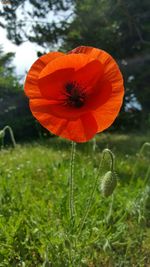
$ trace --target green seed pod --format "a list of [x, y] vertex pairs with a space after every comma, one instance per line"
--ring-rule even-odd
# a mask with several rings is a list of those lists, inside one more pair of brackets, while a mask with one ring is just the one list
[[6, 133], [2, 130], [0, 130], [0, 139], [4, 138], [5, 134]]
[[113, 192], [117, 184], [117, 177], [115, 173], [116, 172], [110, 171], [109, 171], [102, 177], [100, 185], [100, 188], [99, 188], [101, 192], [104, 197], [108, 197], [108, 196], [112, 195]]

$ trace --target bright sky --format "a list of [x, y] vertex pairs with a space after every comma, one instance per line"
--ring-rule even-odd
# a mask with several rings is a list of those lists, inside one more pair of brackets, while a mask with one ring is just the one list
[[30, 67], [37, 58], [36, 49], [36, 48], [35, 44], [31, 44], [30, 42], [26, 42], [22, 44], [19, 46], [12, 44], [12, 42], [7, 39], [5, 29], [0, 28], [0, 45], [2, 45], [4, 52], [15, 52], [15, 57], [13, 63], [15, 67], [16, 65], [16, 71], [18, 75], [23, 75], [28, 71]]

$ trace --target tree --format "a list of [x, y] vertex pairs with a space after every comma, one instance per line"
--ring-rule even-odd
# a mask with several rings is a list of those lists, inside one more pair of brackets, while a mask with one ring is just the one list
[[125, 58], [128, 56], [132, 56], [143, 51], [148, 50], [150, 43], [147, 39], [150, 28], [149, 10], [150, 6], [149, 0], [136, 0], [132, 1], [128, 0], [50, 0], [43, 1], [37, 0], [10, 0], [11, 5], [4, 5], [0, 14], [6, 20], [1, 25], [6, 27], [9, 39], [18, 44], [28, 39], [29, 40], [38, 44], [46, 49], [60, 47], [64, 50], [69, 49], [82, 44], [91, 45], [104, 49], [111, 53], [115, 58]]
[[2, 9], [0, 13], [0, 16], [5, 19], [1, 25], [1, 26], [6, 28], [8, 38], [18, 45], [27, 40], [34, 42], [45, 48], [52, 47], [60, 44], [60, 40], [65, 33], [66, 32], [67, 22], [70, 16], [70, 7], [75, 0], [48, 0], [44, 1], [36, 0], [10, 0], [9, 3], [11, 4], [3, 4]]
[[2, 96], [5, 94], [12, 93], [10, 92], [18, 91], [20, 88], [19, 82], [16, 76], [14, 71], [14, 67], [12, 65], [12, 60], [14, 56], [14, 53], [8, 52], [10, 53], [3, 53], [2, 47], [0, 47], [0, 96]]
[[74, 11], [75, 15], [73, 20], [70, 24], [67, 30], [67, 34], [65, 38], [65, 48], [69, 48], [75, 46], [83, 44], [95, 46], [103, 49], [109, 52], [116, 58], [125, 58], [133, 56], [140, 52], [148, 50], [150, 43], [147, 39], [148, 33], [150, 30], [150, 17], [149, 13], [150, 3], [148, 0], [143, 0], [142, 2], [138, 0], [131, 1], [129, 0], [82, 0], [84, 1], [77, 0]]
[[12, 60], [14, 56], [14, 53], [4, 53], [1, 46], [0, 49], [0, 130], [4, 128], [7, 125], [11, 126], [17, 139], [24, 139], [31, 138], [31, 136], [38, 136], [40, 131], [41, 131], [41, 127], [37, 124], [36, 124], [29, 110], [27, 98], [25, 96], [21, 85], [18, 80], [17, 76], [15, 75], [14, 68], [12, 64]]
[[[124, 74], [125, 80], [126, 94], [123, 108], [123, 112], [129, 113], [133, 115], [134, 111], [137, 114], [142, 111], [143, 117], [147, 119], [150, 112], [150, 104], [149, 106], [150, 93], [148, 80], [149, 72], [148, 58], [150, 43], [148, 39], [150, 28], [150, 0], [144, 0], [92, 0], [48, 0], [44, 1], [36, 0], [10, 0], [11, 5], [4, 5], [0, 15], [6, 20], [1, 25], [6, 27], [9, 39], [18, 44], [19, 44], [27, 39], [39, 45], [46, 51], [58, 49], [65, 51], [69, 50], [77, 46], [84, 45], [91, 45], [106, 50], [117, 59]], [[22, 16], [19, 15], [19, 10], [23, 12]]]

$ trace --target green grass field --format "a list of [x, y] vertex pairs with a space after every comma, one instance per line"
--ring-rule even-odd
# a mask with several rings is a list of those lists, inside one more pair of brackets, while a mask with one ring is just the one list
[[[101, 134], [96, 138], [96, 151], [93, 141], [83, 144], [77, 144], [76, 151], [74, 174], [75, 220], [74, 226], [70, 226], [69, 214], [68, 183], [68, 178], [70, 174], [70, 158], [71, 146], [70, 142], [58, 138], [19, 145], [14, 149], [10, 147], [0, 150], [0, 266], [44, 267], [85, 267], [150, 267], [150, 176], [150, 148], [148, 144], [143, 151], [139, 157], [139, 151], [144, 142], [150, 142], [150, 136], [137, 135]], [[82, 231], [78, 231], [85, 210], [94, 184], [96, 175], [101, 157], [101, 153], [104, 148], [108, 148], [112, 150], [116, 157], [116, 171], [118, 175], [118, 184], [112, 196], [106, 198], [102, 196], [99, 190], [99, 180], [89, 214], [86, 220]], [[99, 178], [105, 174], [109, 169], [110, 163], [109, 157], [105, 157]]]

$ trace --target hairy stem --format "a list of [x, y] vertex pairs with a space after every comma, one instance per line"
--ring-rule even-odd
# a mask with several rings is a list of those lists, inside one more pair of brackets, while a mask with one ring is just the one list
[[74, 218], [74, 163], [75, 157], [76, 143], [72, 142], [71, 156], [70, 167], [69, 185], [69, 208], [70, 218], [71, 224], [73, 224]]
[[[134, 165], [133, 169], [133, 173], [131, 178], [130, 183], [132, 183], [135, 177], [136, 172], [139, 160], [141, 157], [146, 147], [150, 147], [150, 143], [149, 142], [145, 142], [142, 146], [138, 154], [137, 159]], [[145, 180], [147, 179], [146, 177]]]
[[8, 125], [6, 126], [5, 126], [3, 130], [4, 132], [8, 129], [10, 134], [11, 140], [14, 147], [16, 147], [16, 143], [13, 132], [12, 128]]
[[84, 226], [85, 222], [87, 218], [93, 201], [94, 195], [97, 187], [98, 179], [99, 181], [99, 176], [102, 165], [103, 159], [104, 161], [105, 154], [109, 154], [111, 159], [111, 163], [110, 168], [112, 172], [114, 169], [115, 157], [111, 150], [107, 149], [104, 149], [102, 153], [102, 155], [99, 166], [97, 175], [95, 181], [93, 188], [91, 192], [91, 194], [84, 214], [78, 229], [78, 235], [80, 234]]
[[113, 171], [115, 167], [115, 157], [113, 153], [110, 149], [104, 149], [103, 152], [103, 159], [107, 153], [110, 157], [111, 161], [110, 166], [110, 170]]

